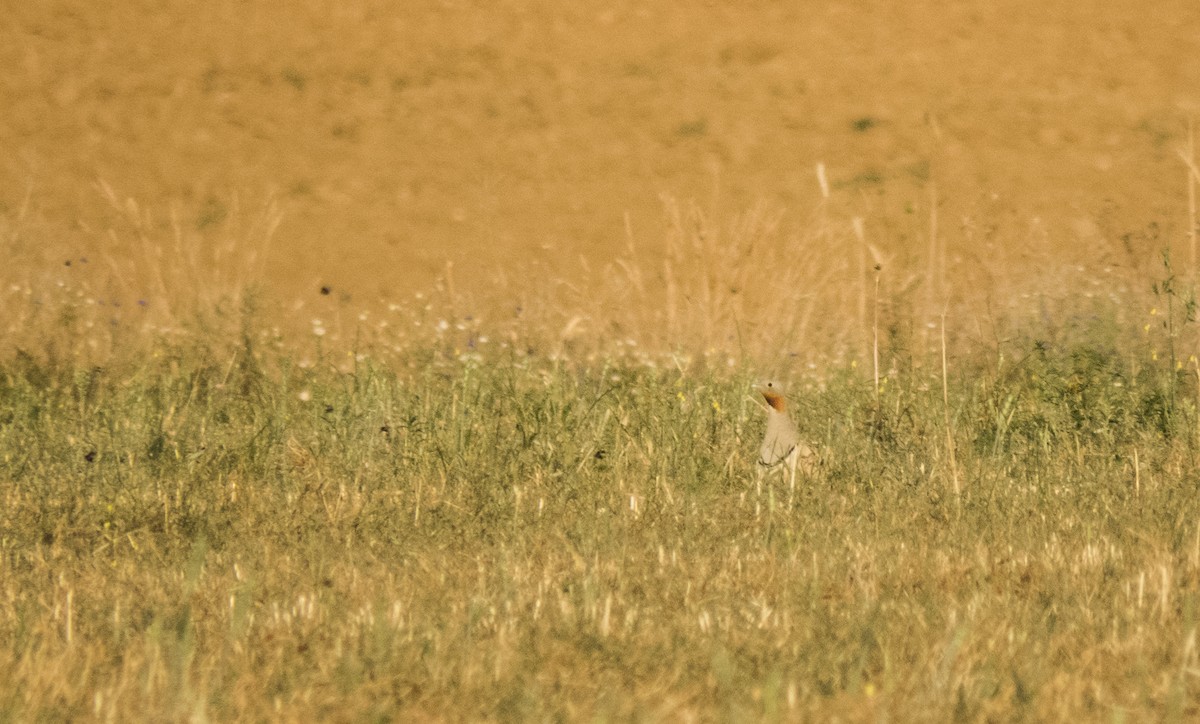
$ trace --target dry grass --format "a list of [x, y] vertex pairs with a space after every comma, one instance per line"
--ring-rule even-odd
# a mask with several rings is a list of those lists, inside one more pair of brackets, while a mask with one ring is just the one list
[[[1040, 321], [1015, 301], [987, 317], [1011, 336], [973, 337], [962, 318], [979, 302], [963, 289], [946, 320], [962, 315], [948, 336], [894, 320], [928, 318], [924, 297], [876, 271], [839, 286], [832, 248], [859, 244], [859, 256], [876, 253], [853, 223], [820, 208], [807, 233], [791, 234], [761, 208], [719, 223], [692, 207], [668, 215], [671, 255], [651, 267], [636, 247], [585, 289], [549, 279], [530, 299], [552, 301], [502, 319], [479, 316], [448, 274], [439, 287], [386, 311], [361, 310], [330, 293], [290, 310], [256, 307], [245, 284], [268, 222], [227, 227], [248, 242], [210, 251], [205, 275], [192, 273], [193, 255], [153, 253], [163, 242], [132, 236], [147, 251], [114, 268], [156, 281], [166, 326], [112, 314], [80, 279], [30, 275], [11, 289], [8, 328], [19, 332], [0, 367], [3, 512], [0, 516], [0, 665], [11, 674], [0, 687], [0, 706], [12, 720], [663, 718], [1066, 720], [1195, 717], [1196, 592], [1200, 574], [1200, 510], [1191, 491], [1200, 436], [1195, 333], [1188, 282], [1167, 265], [1137, 293], [1078, 296]], [[777, 485], [754, 494], [753, 457], [763, 418], [746, 393], [754, 375], [772, 364], [790, 370], [802, 425], [828, 461], [791, 504]], [[774, 266], [811, 248], [826, 266]], [[791, 356], [791, 346], [841, 351], [841, 356]], [[880, 368], [867, 369], [878, 329]], [[758, 283], [757, 264], [779, 272]]]
[[[781, 488], [753, 494], [753, 453], [762, 422], [743, 375], [490, 354], [480, 362], [432, 361], [398, 373], [363, 364], [342, 375], [324, 361], [274, 377], [169, 347], [131, 371], [52, 369], [14, 360], [4, 367], [2, 570], [0, 701], [11, 718], [183, 719], [608, 718], [1090, 719], [1194, 716], [1196, 586], [1200, 578], [1200, 512], [1191, 491], [1198, 435], [1194, 390], [1168, 403], [1173, 378], [1151, 364], [1135, 375], [1123, 357], [1094, 348], [1036, 352], [999, 372], [975, 367], [949, 381], [950, 442], [942, 436], [942, 394], [935, 377], [889, 377], [878, 398], [857, 374], [830, 379], [822, 392], [797, 396], [808, 431], [824, 445], [828, 462], [790, 507]], [[947, 443], [955, 445], [963, 483], [957, 493]]]
[[[1200, 73], [1184, 6], [1172, 25], [1152, 24], [1141, 5], [950, 9], [930, 2], [844, 13], [843, 4], [691, 12], [679, 8], [410, 5], [390, 9], [298, 2], [254, 9], [219, 1], [200, 13], [161, 3], [75, 11], [66, 25], [51, 5], [24, 5], [0, 46], [8, 111], [0, 146], [14, 151], [0, 173], [0, 421], [0, 672], [0, 720], [293, 720], [666, 719], [1063, 721], [1196, 719], [1200, 512], [1194, 491], [1200, 435], [1200, 343], [1195, 322], [1196, 150], [1187, 125]], [[803, 432], [822, 447], [825, 463], [790, 502], [776, 484], [754, 493], [753, 460], [763, 420], [747, 389], [764, 374], [789, 381]], [[132, 56], [111, 51], [140, 27]]]

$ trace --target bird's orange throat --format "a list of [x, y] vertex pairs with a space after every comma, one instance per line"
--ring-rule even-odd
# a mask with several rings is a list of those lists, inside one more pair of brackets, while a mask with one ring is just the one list
[[786, 411], [786, 401], [783, 396], [773, 391], [763, 391], [763, 395], [768, 405], [775, 410], [782, 413]]

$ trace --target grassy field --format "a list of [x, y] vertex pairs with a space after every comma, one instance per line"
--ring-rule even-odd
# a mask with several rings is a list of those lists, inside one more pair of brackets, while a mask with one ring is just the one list
[[[0, 670], [0, 710], [6, 720], [710, 720], [1188, 720], [1197, 715], [1200, 498], [1195, 494], [1200, 421], [1192, 298], [1168, 267], [1123, 303], [1080, 297], [1065, 330], [1031, 326], [987, 344], [931, 333], [935, 354], [926, 354], [917, 334], [880, 334], [879, 355], [787, 371], [797, 417], [824, 461], [791, 495], [780, 478], [756, 489], [754, 460], [765, 417], [749, 393], [759, 365], [734, 353], [657, 352], [631, 339], [588, 348], [571, 331], [449, 314], [450, 296], [396, 307], [388, 320], [361, 314], [354, 324], [313, 319], [303, 336], [291, 337], [264, 318], [247, 291], [164, 324], [122, 316], [68, 285], [26, 301], [28, 334], [0, 362]], [[679, 335], [702, 339], [704, 315], [678, 315]], [[1144, 325], [1127, 324], [1129, 308], [1143, 308]]]
[[[1034, 2], [696, 5], [635, 3], [284, 1], [276, 4], [126, 0], [110, 4], [20, 3], [0, 32], [0, 309], [0, 721], [1188, 721], [1200, 718], [1200, 339], [1194, 295], [1200, 260], [1195, 121], [1200, 109], [1196, 2]], [[822, 463], [792, 490], [777, 476], [758, 481], [755, 461], [766, 418], [751, 383], [778, 378]]]
[[[456, 287], [452, 270], [428, 290], [381, 308], [359, 306], [330, 288], [283, 308], [256, 291], [275, 218], [270, 208], [218, 221], [218, 244], [194, 245], [152, 229], [136, 203], [115, 199], [123, 255], [66, 258], [19, 217], [6, 225], [0, 400], [0, 663], [0, 710], [5, 720], [827, 720], [1187, 720], [1197, 716], [1200, 501], [1195, 470], [1200, 444], [1200, 363], [1191, 270], [1164, 249], [1155, 265], [1040, 270], [953, 263], [938, 245], [906, 258], [880, 257], [856, 221], [831, 201], [795, 232], [766, 206], [723, 218], [683, 202], [668, 206], [663, 256], [628, 251], [590, 279], [538, 278], [481, 293]], [[824, 461], [792, 491], [778, 477], [757, 485], [755, 457], [765, 418], [749, 387], [764, 375], [787, 382], [800, 425]]]

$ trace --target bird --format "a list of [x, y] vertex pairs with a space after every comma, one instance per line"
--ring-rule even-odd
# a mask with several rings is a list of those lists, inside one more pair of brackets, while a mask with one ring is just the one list
[[794, 495], [796, 473], [798, 468], [805, 474], [811, 474], [817, 459], [816, 451], [802, 439], [794, 422], [787, 412], [787, 399], [780, 384], [774, 381], [764, 381], [755, 386], [767, 404], [767, 423], [758, 458], [758, 485], [760, 493], [762, 477], [767, 473], [777, 469], [783, 471], [789, 482], [789, 491]]

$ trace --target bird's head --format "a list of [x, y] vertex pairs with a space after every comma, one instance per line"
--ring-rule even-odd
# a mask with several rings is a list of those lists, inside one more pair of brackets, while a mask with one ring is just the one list
[[786, 409], [786, 399], [783, 393], [782, 386], [777, 382], [768, 380], [757, 385], [757, 389], [770, 407], [779, 412], [784, 412]]

